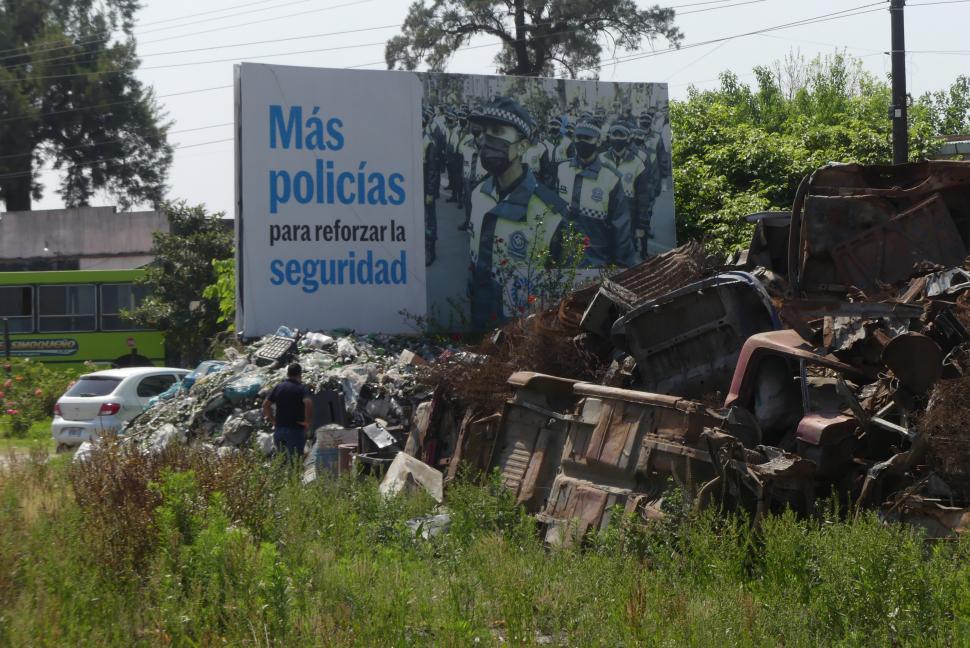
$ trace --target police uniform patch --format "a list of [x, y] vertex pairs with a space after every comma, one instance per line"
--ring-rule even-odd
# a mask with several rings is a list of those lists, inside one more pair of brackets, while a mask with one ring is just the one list
[[604, 194], [602, 188], [597, 187], [592, 190], [591, 195], [592, 199], [598, 202], [603, 200]]
[[509, 237], [508, 254], [517, 259], [525, 259], [528, 247], [528, 239], [524, 233], [520, 230], [512, 233]]

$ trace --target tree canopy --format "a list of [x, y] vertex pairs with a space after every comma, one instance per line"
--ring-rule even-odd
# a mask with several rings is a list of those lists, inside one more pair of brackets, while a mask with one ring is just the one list
[[0, 195], [9, 210], [26, 210], [44, 194], [36, 172], [45, 161], [65, 174], [58, 191], [67, 206], [86, 205], [97, 190], [108, 191], [123, 208], [135, 203], [161, 203], [172, 154], [166, 135], [168, 128], [152, 93], [134, 75], [139, 63], [132, 34], [133, 16], [139, 4], [137, 0], [0, 0]]
[[132, 315], [141, 324], [165, 331], [167, 344], [180, 356], [181, 366], [191, 366], [206, 355], [210, 339], [225, 328], [221, 324], [220, 297], [219, 293], [206, 292], [206, 288], [217, 282], [217, 269], [213, 262], [232, 258], [234, 248], [232, 230], [226, 227], [221, 214], [208, 214], [203, 206], [191, 206], [182, 202], [165, 204], [163, 208], [169, 220], [171, 230], [167, 233], [156, 232], [153, 236], [153, 261], [147, 266], [144, 281], [150, 288], [150, 295]]
[[[860, 61], [839, 53], [807, 62], [795, 55], [770, 67], [754, 68], [754, 86], [744, 84], [733, 73], [722, 73], [720, 87], [706, 92], [691, 88], [685, 100], [670, 102], [673, 136], [673, 159], [678, 238], [704, 240], [725, 252], [748, 245], [750, 226], [740, 217], [762, 210], [790, 210], [798, 184], [808, 173], [830, 162], [892, 163], [891, 124], [887, 114], [891, 100], [891, 86], [863, 70]], [[938, 147], [942, 124], [957, 127], [970, 117], [961, 89], [967, 85], [965, 77], [949, 91], [921, 97], [909, 110], [910, 157], [914, 160], [930, 157]]]
[[387, 43], [385, 56], [388, 68], [414, 70], [423, 62], [433, 71], [442, 71], [452, 54], [478, 34], [498, 37], [503, 46], [495, 59], [501, 74], [532, 76], [566, 76], [577, 78], [585, 71], [596, 70], [606, 46], [611, 52], [637, 49], [645, 39], [652, 42], [660, 36], [676, 47], [684, 36], [674, 24], [675, 10], [658, 6], [640, 9], [634, 0], [429, 0], [416, 0], [410, 7], [400, 34]]

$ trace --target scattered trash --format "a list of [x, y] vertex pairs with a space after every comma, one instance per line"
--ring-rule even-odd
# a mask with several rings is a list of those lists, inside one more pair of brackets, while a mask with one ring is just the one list
[[442, 512], [437, 514], [425, 516], [408, 520], [405, 524], [411, 530], [415, 537], [420, 537], [425, 540], [445, 534], [449, 532], [451, 527], [451, 515], [447, 512]]
[[438, 503], [443, 502], [443, 477], [441, 472], [402, 452], [397, 454], [387, 471], [379, 488], [380, 493], [385, 497], [396, 495], [402, 492], [415, 492], [420, 489], [425, 491]]

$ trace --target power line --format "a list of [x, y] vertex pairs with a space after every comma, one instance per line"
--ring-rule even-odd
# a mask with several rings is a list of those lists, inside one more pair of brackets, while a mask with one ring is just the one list
[[719, 42], [760, 34], [767, 32], [802, 26], [846, 18], [876, 12], [884, 9], [866, 9], [879, 5], [885, 5], [885, 0], [882, 1], [858, 6], [848, 9], [790, 22], [724, 37], [717, 38], [687, 45], [677, 48], [671, 48], [613, 58], [594, 66], [583, 68], [576, 71], [587, 71], [599, 69], [607, 65], [623, 63], [664, 54], [676, 51], [681, 51]]
[[733, 1], [731, 0], [709, 0], [702, 2], [698, 2], [676, 5], [668, 5], [662, 8], [669, 9], [675, 9], [683, 7], [690, 7], [697, 6], [714, 4], [718, 4]]
[[737, 2], [733, 4], [718, 6], [678, 13], [677, 16], [684, 16], [699, 13], [731, 8], [739, 6], [765, 2], [769, 0], [746, 0], [741, 2]]
[[[65, 150], [75, 151], [80, 149], [107, 145], [126, 141], [131, 138], [117, 138], [115, 139], [95, 142], [69, 147]], [[225, 123], [215, 124], [204, 126], [170, 131], [165, 135], [192, 132], [214, 128], [228, 126], [232, 126], [234, 122], [227, 122]], [[0, 159], [6, 159], [32, 156], [35, 151], [30, 152], [0, 155]]]
[[[140, 99], [125, 100], [75, 108], [52, 111], [38, 114], [36, 117], [42, 117], [88, 110], [101, 110], [107, 107], [139, 102]], [[169, 93], [155, 96], [157, 99], [198, 93], [216, 90], [232, 88], [233, 84]], [[32, 117], [24, 116], [1, 118], [0, 123], [30, 119]]]
[[[235, 17], [245, 15], [282, 8], [299, 4], [305, 4], [313, 0], [292, 0], [282, 4], [269, 7], [265, 7], [243, 11], [235, 11], [231, 14], [226, 16], [221, 16], [207, 19], [213, 21], [217, 21]], [[191, 25], [191, 21], [189, 23], [181, 25], [172, 25], [146, 30], [135, 30], [136, 33], [145, 34], [182, 28]], [[203, 12], [196, 14], [185, 16], [173, 20], [185, 19], [193, 17], [226, 10], [220, 10], [211, 12]]]
[[375, 0], [353, 0], [353, 1], [331, 6], [320, 8], [279, 16], [265, 18], [261, 20], [252, 21], [210, 29], [170, 36], [164, 38], [142, 41], [142, 45], [209, 33], [258, 24], [299, 16], [342, 8], [373, 2]]
[[[231, 48], [255, 45], [272, 44], [300, 40], [373, 31], [399, 27], [393, 24], [322, 33], [257, 41], [252, 41], [220, 45], [161, 52], [152, 52], [138, 55], [139, 59], [155, 56], [171, 55]], [[74, 58], [71, 54], [47, 60], [48, 62]], [[25, 63], [5, 68], [11, 70], [21, 66], [26, 66], [31, 64]], [[74, 62], [66, 64], [70, 66]]]
[[[387, 44], [384, 40], [379, 42], [363, 43], [325, 48], [249, 56], [245, 57], [246, 60], [260, 59], [294, 55], [316, 53], [366, 47], [383, 46]], [[141, 66], [138, 70], [146, 70], [167, 69], [183, 67], [192, 67], [202, 65], [240, 61], [239, 56], [230, 58], [168, 64], [152, 66]], [[80, 73], [59, 74], [30, 77], [33, 81], [82, 77], [91, 77], [114, 74], [120, 70], [105, 70]], [[0, 86], [10, 84], [19, 83], [20, 79], [0, 80]]]
[[[209, 145], [234, 141], [234, 137], [182, 145], [173, 145], [172, 150], [179, 150]], [[82, 162], [73, 163], [71, 166], [88, 166], [95, 165], [99, 163], [126, 159], [131, 156], [114, 156], [116, 157], [103, 158]], [[32, 176], [35, 171], [25, 171], [23, 172], [13, 172], [4, 174], [0, 174], [0, 179], [14, 178], [17, 177]]]
[[[871, 7], [884, 4], [882, 1], [839, 11], [763, 28], [761, 29], [696, 43], [680, 48], [673, 48], [615, 58], [605, 64], [616, 64], [677, 51], [715, 43], [723, 43], [729, 40], [773, 31], [860, 15], [877, 11], [882, 9], [867, 9]], [[215, 140], [188, 145], [176, 145], [171, 148], [176, 149], [189, 148], [232, 141], [232, 137], [227, 139]], [[471, 49], [500, 46], [504, 42], [497, 42], [464, 47], [459, 49]], [[33, 171], [14, 174], [2, 174], [0, 178], [13, 177], [20, 175], [31, 175]], [[225, 88], [230, 86], [218, 86], [218, 87], [168, 95], [186, 94], [208, 90]], [[107, 158], [78, 164], [92, 164], [118, 158]], [[380, 61], [372, 63], [367, 63], [349, 67], [361, 67], [384, 62]], [[187, 129], [178, 132], [185, 132], [189, 130], [197, 130], [216, 126], [209, 126], [196, 129]], [[596, 69], [603, 66], [602, 64], [585, 69]]]
[[707, 52], [677, 70], [668, 76], [664, 81], [665, 83], [700, 61], [714, 53], [730, 41], [723, 41]]
[[[345, 3], [324, 7], [252, 21], [170, 36], [141, 42], [142, 45], [166, 41], [186, 37], [210, 33], [278, 20], [352, 6], [370, 2], [374, 0], [354, 0]], [[105, 42], [111, 39], [109, 34], [95, 39], [34, 50], [33, 53], [52, 52], [84, 45]], [[30, 46], [22, 48], [14, 48], [7, 50], [0, 50], [0, 57], [0, 61], [16, 58], [30, 53]], [[18, 52], [15, 54], [7, 54], [10, 52]], [[184, 27], [189, 25], [181, 25], [177, 27]]]
[[[670, 48], [642, 54], [635, 54], [616, 58], [594, 67], [587, 68], [582, 71], [596, 69], [605, 65], [614, 64], [715, 43], [751, 35], [761, 35], [765, 32], [850, 16], [844, 14], [883, 3], [879, 2], [855, 7], [841, 11], [765, 28], [754, 31], [692, 44], [679, 48]], [[40, 116], [45, 116], [87, 109], [98, 109], [111, 105], [122, 105], [131, 101], [119, 101], [111, 104], [45, 113]], [[207, 88], [159, 96], [158, 98], [232, 87], [233, 86], [218, 86], [214, 88]], [[311, 50], [299, 52], [290, 52], [263, 56], [262, 58], [319, 52], [327, 50]], [[146, 69], [154, 69], [164, 67], [177, 67], [226, 61], [206, 61], [184, 64], [176, 64], [168, 66], [156, 66]], [[500, 46], [502, 42], [457, 48], [463, 50]], [[348, 68], [357, 68], [386, 63], [384, 61], [373, 62], [354, 65]], [[27, 118], [17, 117], [0, 119], [1, 123]], [[56, 75], [61, 77], [90, 75], [96, 73], [81, 73], [73, 75]], [[376, 44], [365, 44], [364, 46], [373, 46]], [[227, 59], [233, 61], [238, 59]]]
[[148, 22], [139, 24], [138, 27], [149, 26], [177, 21], [226, 11], [233, 11], [250, 6], [260, 4], [264, 4], [276, 0], [254, 0], [256, 1], [238, 5], [191, 14], [188, 14], [172, 18]]

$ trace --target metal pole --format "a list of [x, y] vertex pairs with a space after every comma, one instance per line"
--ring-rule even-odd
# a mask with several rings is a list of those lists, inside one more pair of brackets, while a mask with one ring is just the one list
[[9, 331], [9, 320], [7, 317], [3, 317], [3, 330], [4, 352], [5, 357], [9, 359], [11, 355], [11, 345]]
[[908, 161], [908, 128], [907, 105], [906, 72], [905, 67], [904, 12], [905, 0], [891, 0], [890, 10], [891, 18], [891, 32], [892, 100], [893, 104], [890, 108], [892, 123], [893, 151], [893, 164], [902, 164]]

